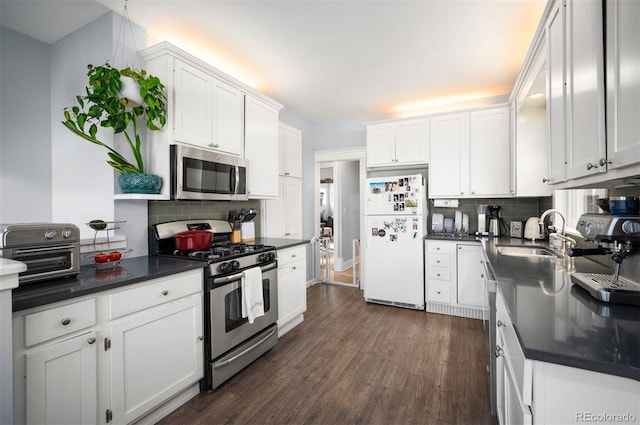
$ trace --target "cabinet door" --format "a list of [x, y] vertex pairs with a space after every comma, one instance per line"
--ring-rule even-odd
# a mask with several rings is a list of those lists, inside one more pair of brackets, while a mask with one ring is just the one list
[[[570, 179], [606, 171], [606, 148], [604, 118], [605, 114], [604, 69], [603, 45], [602, 0], [567, 0], [566, 15], [566, 79], [567, 121], [568, 125], [567, 176]], [[599, 166], [600, 159], [604, 165]]]
[[212, 138], [214, 105], [212, 103], [211, 77], [205, 73], [179, 60], [175, 60], [174, 77], [174, 88], [173, 92], [175, 105], [174, 104], [175, 123], [174, 136], [175, 140], [208, 148]]
[[244, 96], [241, 91], [210, 76], [214, 99], [214, 117], [212, 123], [212, 148], [239, 156], [243, 156], [243, 136], [244, 114]]
[[266, 237], [273, 237], [280, 238], [285, 237], [286, 229], [286, 194], [287, 186], [285, 177], [280, 177], [278, 183], [278, 199], [270, 199], [265, 201], [265, 227], [264, 232]]
[[620, 168], [640, 162], [640, 127], [638, 116], [640, 109], [640, 24], [640, 1], [631, 1], [611, 0], [606, 2], [606, 14], [607, 24], [606, 28], [607, 100], [607, 152], [610, 169]]
[[508, 106], [499, 108], [470, 112], [470, 139], [469, 146], [470, 188], [471, 196], [509, 196], [513, 194], [511, 171], [510, 124], [510, 112]]
[[45, 345], [41, 348], [29, 351], [25, 354], [26, 364], [26, 422], [33, 424], [97, 424], [97, 355], [96, 332], [92, 331], [57, 343]]
[[114, 420], [118, 423], [129, 423], [170, 398], [185, 388], [201, 379], [203, 375], [203, 340], [202, 294], [195, 294], [111, 322], [108, 327], [111, 338], [111, 348], [109, 354], [110, 366], [111, 392], [110, 397]]
[[491, 348], [495, 351], [491, 354], [496, 356], [496, 408], [499, 425], [506, 425], [505, 420], [505, 367], [506, 363], [504, 351], [504, 340], [500, 328], [496, 327], [496, 346]]
[[259, 198], [278, 197], [279, 152], [278, 133], [278, 111], [261, 101], [247, 94], [245, 101], [245, 158], [249, 161], [248, 168], [247, 184], [249, 197], [253, 199]]
[[558, 0], [551, 11], [546, 29], [546, 37], [548, 49], [547, 65], [548, 73], [547, 89], [548, 93], [547, 102], [547, 118], [549, 135], [548, 142], [549, 167], [547, 181], [552, 184], [566, 181], [566, 161], [565, 98], [565, 63], [564, 26], [564, 9]]
[[367, 166], [383, 166], [396, 165], [395, 136], [394, 123], [381, 123], [379, 124], [371, 124], [366, 127], [366, 146]]
[[294, 319], [306, 311], [306, 259], [302, 258], [291, 263], [279, 267], [278, 272], [278, 327], [281, 328]]
[[407, 164], [425, 164], [428, 162], [427, 127], [427, 119], [418, 119], [414, 120], [395, 122], [395, 145], [396, 165]]
[[484, 294], [484, 285], [482, 280], [483, 270], [482, 262], [484, 259], [483, 247], [479, 245], [465, 245], [459, 244], [457, 248], [457, 272], [458, 304], [473, 307], [482, 307]]
[[509, 362], [506, 359], [502, 364], [503, 370], [502, 374], [503, 384], [503, 414], [504, 420], [503, 424], [514, 424], [531, 425], [533, 421], [532, 415], [529, 406], [524, 404], [520, 398], [517, 391], [517, 383], [513, 371]]
[[290, 238], [301, 238], [302, 234], [302, 188], [301, 179], [295, 178], [286, 178], [286, 194], [285, 201], [286, 218], [285, 237]]
[[295, 128], [288, 126], [286, 127], [285, 161], [286, 166], [285, 175], [291, 177], [295, 177], [302, 178], [302, 132]]
[[454, 196], [458, 197], [468, 195], [469, 170], [468, 165], [469, 114], [457, 114], [437, 116], [430, 119], [430, 134], [429, 141], [430, 151], [429, 156], [430, 160], [429, 169], [429, 198]]

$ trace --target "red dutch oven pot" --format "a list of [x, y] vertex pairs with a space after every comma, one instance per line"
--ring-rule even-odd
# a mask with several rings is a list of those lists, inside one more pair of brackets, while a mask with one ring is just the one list
[[204, 230], [196, 230], [192, 230], [181, 232], [174, 235], [175, 247], [177, 250], [184, 251], [190, 251], [205, 250], [211, 248], [213, 234], [211, 232]]

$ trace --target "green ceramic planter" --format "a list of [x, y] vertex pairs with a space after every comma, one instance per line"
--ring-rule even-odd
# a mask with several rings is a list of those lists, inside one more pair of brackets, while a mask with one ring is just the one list
[[151, 174], [129, 173], [122, 173], [118, 175], [118, 180], [122, 193], [131, 194], [158, 194], [162, 186], [162, 179], [160, 176]]

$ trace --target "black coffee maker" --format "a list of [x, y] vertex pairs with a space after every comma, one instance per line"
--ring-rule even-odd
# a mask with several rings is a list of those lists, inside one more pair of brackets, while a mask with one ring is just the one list
[[501, 206], [497, 205], [487, 205], [487, 209], [489, 214], [489, 232], [495, 237], [499, 237], [501, 234], [501, 228], [506, 226], [503, 221], [500, 215]]

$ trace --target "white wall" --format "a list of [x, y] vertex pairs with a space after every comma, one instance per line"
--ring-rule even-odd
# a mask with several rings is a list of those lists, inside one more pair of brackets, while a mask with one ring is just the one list
[[[86, 64], [99, 65], [111, 60], [121, 21], [121, 15], [110, 12], [52, 45], [45, 44], [2, 27], [0, 74], [2, 81], [0, 160], [0, 223], [47, 221], [75, 223], [80, 229], [82, 239], [93, 239], [93, 231], [84, 224], [92, 219], [127, 220], [120, 233], [127, 236], [129, 248], [133, 249], [131, 256], [142, 256], [148, 254], [147, 227], [147, 201], [114, 201], [115, 185], [114, 171], [107, 163], [106, 150], [74, 135], [62, 125], [64, 107], [73, 106], [75, 96], [83, 92], [88, 80]], [[145, 30], [133, 24], [137, 46], [142, 49], [146, 44]], [[130, 55], [133, 46], [126, 46], [125, 59], [143, 67], [144, 61]], [[114, 142], [111, 130], [99, 131], [100, 139], [108, 143]], [[129, 44], [134, 38], [129, 34]]]
[[52, 167], [51, 158], [50, 87], [50, 46], [3, 27], [0, 34], [0, 215], [0, 223], [10, 223], [50, 221], [52, 216], [52, 203], [51, 180]]

